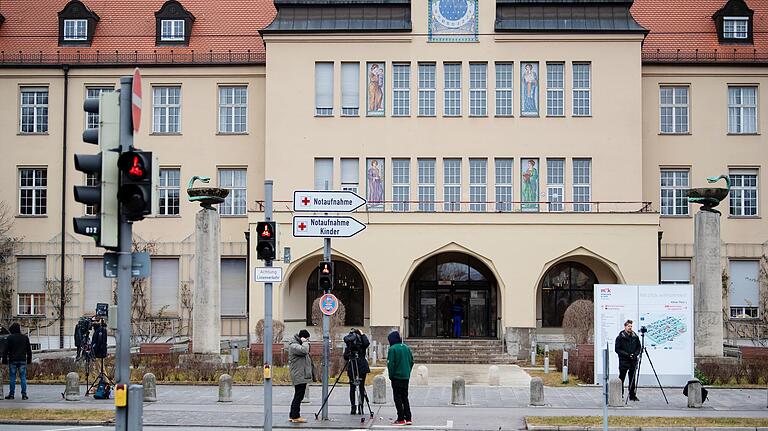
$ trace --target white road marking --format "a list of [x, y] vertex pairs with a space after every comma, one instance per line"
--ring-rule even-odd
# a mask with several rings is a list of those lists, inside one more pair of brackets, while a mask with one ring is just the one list
[[58, 428], [46, 430], [43, 431], [65, 431], [84, 430], [89, 429], [102, 428], [102, 426], [100, 425], [96, 425], [94, 426], [84, 426], [65, 428]]

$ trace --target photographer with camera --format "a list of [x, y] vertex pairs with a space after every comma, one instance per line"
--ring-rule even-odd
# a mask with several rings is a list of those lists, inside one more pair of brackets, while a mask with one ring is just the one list
[[[343, 338], [346, 346], [343, 357], [348, 363], [347, 370], [347, 374], [349, 378], [351, 411], [350, 414], [363, 414], [363, 403], [367, 396], [365, 388], [365, 383], [366, 377], [370, 370], [365, 354], [367, 349], [370, 345], [369, 339], [361, 330], [353, 328], [348, 335]], [[359, 402], [356, 402], [355, 387], [359, 387]]]
[[639, 337], [633, 330], [633, 320], [627, 320], [624, 325], [624, 330], [620, 332], [615, 341], [615, 351], [618, 355], [619, 359], [619, 377], [622, 383], [622, 398], [624, 391], [624, 383], [627, 372], [629, 372], [629, 400], [635, 401], [639, 401], [636, 395], [636, 370], [639, 356], [642, 352], [642, 346]]

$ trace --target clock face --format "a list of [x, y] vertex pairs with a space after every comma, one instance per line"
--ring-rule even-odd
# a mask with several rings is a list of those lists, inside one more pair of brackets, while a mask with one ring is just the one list
[[462, 18], [466, 15], [469, 8], [468, 0], [441, 0], [439, 3], [439, 10], [442, 16], [451, 21], [456, 21]]
[[430, 18], [430, 41], [436, 41], [447, 42], [460, 41], [464, 42], [477, 40], [477, 24], [478, 0], [429, 0]]

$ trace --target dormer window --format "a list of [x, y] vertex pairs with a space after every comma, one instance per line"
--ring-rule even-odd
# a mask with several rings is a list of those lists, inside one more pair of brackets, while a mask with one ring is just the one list
[[64, 33], [63, 35], [64, 41], [83, 41], [87, 40], [87, 20], [83, 19], [64, 19]]
[[723, 37], [726, 39], [748, 39], [748, 31], [749, 17], [725, 17], [724, 20]]
[[195, 18], [190, 12], [185, 9], [179, 1], [175, 0], [168, 0], [163, 5], [159, 11], [155, 12], [156, 20], [156, 45], [189, 45], [190, 36]]
[[712, 16], [717, 29], [719, 42], [722, 44], [753, 44], [753, 16], [754, 12], [750, 9], [744, 0], [728, 0], [726, 4]]
[[100, 19], [98, 15], [92, 11], [82, 2], [78, 0], [72, 0], [58, 13], [59, 21], [59, 45], [90, 46], [92, 42], [96, 25]]

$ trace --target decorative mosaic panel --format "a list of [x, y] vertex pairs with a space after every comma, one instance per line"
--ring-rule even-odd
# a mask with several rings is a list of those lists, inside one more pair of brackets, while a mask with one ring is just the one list
[[478, 41], [478, 0], [429, 0], [428, 30], [429, 34], [428, 40], [431, 42], [474, 42]]

